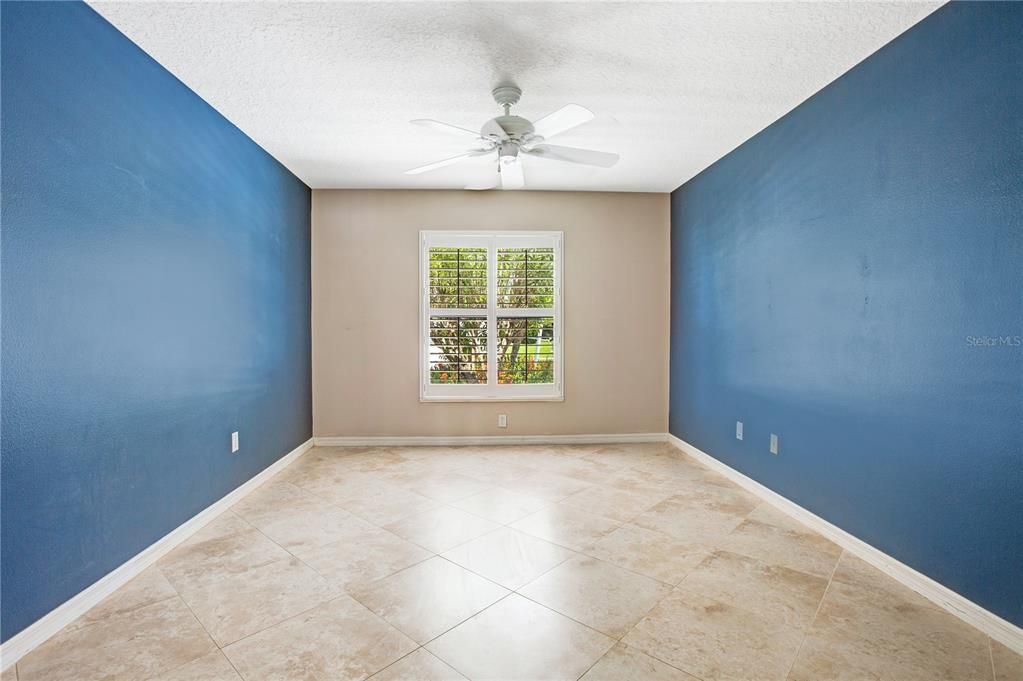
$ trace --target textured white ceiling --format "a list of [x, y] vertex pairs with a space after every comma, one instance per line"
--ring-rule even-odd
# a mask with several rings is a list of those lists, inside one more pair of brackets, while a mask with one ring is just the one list
[[557, 143], [619, 152], [623, 158], [615, 168], [600, 169], [529, 158], [524, 167], [529, 189], [572, 190], [670, 191], [752, 136], [938, 7], [942, 2], [560, 3], [91, 2], [100, 13], [312, 187], [458, 188], [490, 176], [492, 159], [484, 158], [414, 177], [401, 171], [461, 152], [462, 140], [409, 125], [412, 118], [433, 118], [474, 129], [500, 112], [489, 92], [503, 80], [517, 83], [525, 93], [513, 112], [533, 120], [571, 101], [592, 109], [599, 119], [555, 139]]

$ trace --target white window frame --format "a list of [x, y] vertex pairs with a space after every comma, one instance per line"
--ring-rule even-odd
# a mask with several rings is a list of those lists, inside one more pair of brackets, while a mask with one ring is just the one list
[[[422, 230], [420, 234], [420, 330], [419, 338], [420, 372], [420, 402], [507, 401], [564, 401], [563, 364], [564, 322], [562, 302], [563, 296], [563, 231], [480, 231]], [[487, 315], [488, 361], [488, 384], [431, 384], [429, 365], [430, 316], [483, 315]], [[498, 384], [497, 357], [497, 317], [554, 317], [554, 384]], [[432, 247], [487, 247], [487, 309], [457, 309], [431, 308], [429, 297], [429, 252]], [[497, 248], [554, 248], [554, 308], [497, 308], [497, 252]]]

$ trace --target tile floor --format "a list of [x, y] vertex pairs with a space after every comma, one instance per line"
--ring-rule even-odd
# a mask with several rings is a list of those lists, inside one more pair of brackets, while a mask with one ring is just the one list
[[1023, 659], [667, 445], [427, 448], [316, 448], [2, 675], [2, 681], [150, 679], [163, 681], [410, 680], [760, 681], [939, 681], [1023, 681]]

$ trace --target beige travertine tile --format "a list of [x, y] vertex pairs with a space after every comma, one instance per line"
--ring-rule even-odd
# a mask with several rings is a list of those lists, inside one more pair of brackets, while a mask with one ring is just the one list
[[502, 487], [521, 494], [525, 494], [543, 499], [550, 502], [557, 502], [590, 486], [589, 484], [579, 480], [549, 472], [540, 467], [528, 469], [521, 477], [496, 483]]
[[[177, 549], [21, 661], [21, 679], [122, 679], [160, 681], [240, 681], [196, 616], [223, 642], [240, 637], [231, 650], [252, 650], [250, 680], [264, 678], [363, 678], [380, 670], [375, 679], [562, 678], [681, 681], [679, 667], [701, 680], [770, 681], [791, 672], [790, 681], [1023, 681], [1023, 660], [916, 593], [838, 548], [688, 457], [658, 445], [587, 445], [562, 447], [315, 448], [180, 545]], [[615, 619], [653, 594], [643, 576], [678, 586], [644, 616], [617, 647], [598, 660], [614, 641], [572, 617], [617, 634], [627, 628], [628, 618]], [[394, 522], [437, 540], [434, 550], [454, 539], [469, 539], [445, 554], [471, 568], [466, 570], [378, 526]], [[344, 603], [343, 588], [452, 659], [442, 662], [359, 604]], [[568, 617], [504, 589], [490, 580], [536, 592]], [[618, 567], [578, 570], [573, 548]], [[604, 513], [624, 518], [648, 498], [671, 494], [625, 525]], [[422, 523], [397, 521], [442, 507], [441, 500], [453, 500], [447, 510]], [[811, 625], [806, 626], [820, 582], [833, 574]], [[17, 681], [13, 667], [2, 674], [3, 681]], [[339, 598], [340, 615], [325, 606]]]
[[809, 633], [812, 644], [796, 669], [818, 671], [824, 666], [823, 661], [844, 657], [865, 669], [877, 664], [888, 671], [881, 675], [907, 681], [991, 679], [991, 657], [987, 637], [952, 615], [927, 603], [911, 592], [904, 598], [894, 595], [888, 587], [879, 588], [865, 584], [851, 584], [832, 580]]
[[443, 552], [500, 527], [495, 523], [458, 509], [449, 507], [442, 507], [412, 516], [386, 526], [385, 529], [436, 553]]
[[344, 465], [351, 469], [362, 472], [373, 472], [416, 461], [403, 454], [390, 448], [368, 448], [366, 452], [352, 453], [344, 457]]
[[149, 568], [67, 626], [65, 630], [73, 630], [116, 615], [125, 613], [165, 599], [177, 597], [177, 593], [157, 567], [153, 566]]
[[587, 556], [578, 556], [565, 562], [519, 590], [521, 594], [614, 638], [620, 638], [666, 595], [672, 590], [670, 586], [619, 567]]
[[221, 650], [215, 650], [208, 654], [151, 680], [152, 681], [243, 681]]
[[425, 497], [444, 503], [450, 503], [481, 492], [490, 487], [490, 485], [474, 478], [456, 473], [449, 473], [439, 474], [435, 473], [425, 476], [417, 476], [415, 481], [405, 485], [410, 490]]
[[678, 485], [670, 476], [641, 469], [631, 468], [623, 468], [608, 476], [604, 484], [610, 487], [627, 491], [655, 493], [665, 491], [671, 494], [676, 493]]
[[827, 578], [831, 576], [842, 553], [842, 549], [828, 540], [778, 511], [763, 504], [755, 509], [740, 525], [718, 543], [719, 548], [761, 560], [765, 562], [786, 567]]
[[994, 640], [990, 642], [995, 681], [1023, 681], [1023, 655], [1018, 654], [999, 642]]
[[346, 591], [361, 587], [431, 557], [432, 553], [387, 531], [367, 523], [367, 527], [357, 528], [353, 527], [350, 535], [338, 542], [297, 553], [300, 559], [332, 584]]
[[779, 681], [785, 678], [803, 638], [802, 632], [775, 622], [768, 622], [746, 611], [678, 588], [664, 599], [631, 631], [624, 637], [623, 642], [705, 681]]
[[582, 455], [585, 459], [612, 466], [620, 470], [634, 466], [650, 457], [656, 455], [649, 453], [641, 453], [629, 449], [634, 445], [607, 445], [598, 448], [594, 451]]
[[17, 669], [16, 665], [12, 665], [5, 670], [0, 671], [0, 681], [18, 681], [17, 676]]
[[837, 582], [865, 588], [870, 590], [883, 592], [899, 601], [904, 601], [919, 606], [940, 609], [940, 607], [916, 592], [910, 589], [857, 557], [845, 551], [839, 560], [832, 579]]
[[601, 484], [608, 480], [613, 473], [621, 469], [621, 465], [615, 462], [597, 460], [580, 456], [569, 457], [563, 456], [559, 460], [550, 462], [546, 467], [546, 469], [561, 476], [574, 479], [587, 484]]
[[340, 462], [328, 462], [308, 463], [304, 457], [300, 461], [290, 466], [276, 476], [273, 480], [288, 482], [329, 501], [334, 502], [357, 490], [372, 484], [379, 484], [379, 481], [368, 474], [353, 470], [345, 466]]
[[224, 537], [244, 531], [251, 531], [253, 527], [230, 509], [219, 515], [181, 543], [182, 547]]
[[406, 488], [415, 483], [429, 478], [441, 476], [447, 473], [455, 474], [455, 471], [450, 471], [437, 460], [410, 460], [405, 461], [372, 471], [369, 475], [381, 482], [391, 485]]
[[[488, 456], [487, 459], [464, 466], [458, 469], [460, 474], [476, 479], [488, 484], [496, 485], [508, 483], [529, 473], [531, 469], [522, 462], [510, 461], [506, 459], [496, 459]], [[528, 489], [522, 493], [528, 494]]]
[[223, 651], [247, 681], [266, 681], [282, 679], [364, 679], [415, 649], [415, 643], [348, 596], [343, 595], [226, 647]]
[[827, 578], [807, 574], [781, 566], [772, 565], [744, 556], [724, 551], [717, 551], [685, 577], [679, 585], [686, 590], [752, 612], [766, 621], [803, 629], [810, 625], [828, 585]]
[[418, 642], [423, 644], [507, 595], [507, 590], [443, 558], [435, 557], [366, 586], [352, 591], [354, 597], [388, 622]]
[[584, 457], [597, 453], [601, 448], [607, 446], [597, 443], [577, 443], [573, 444], [563, 444], [541, 445], [552, 453], [569, 457]]
[[224, 646], [322, 603], [338, 595], [339, 590], [293, 556], [285, 559], [233, 573], [207, 574], [197, 578], [170, 578], [178, 592], [217, 643]]
[[652, 492], [644, 492], [630, 491], [595, 485], [563, 499], [561, 503], [622, 522], [626, 522], [639, 515], [671, 495], [668, 491]]
[[[157, 565], [170, 582], [177, 588], [180, 583], [209, 577], [218, 578], [231, 573], [240, 572], [291, 557], [287, 551], [269, 539], [259, 531], [232, 514], [224, 514], [209, 526], [158, 561]], [[220, 525], [221, 518], [226, 522]], [[232, 531], [226, 531], [229, 525]]]
[[396, 486], [377, 483], [353, 491], [337, 499], [337, 503], [350, 512], [376, 525], [383, 526], [438, 507], [440, 503]]
[[599, 660], [579, 681], [700, 681], [694, 677], [670, 666], [622, 643], [618, 643]]
[[575, 554], [569, 550], [533, 536], [508, 528], [502, 528], [443, 553], [443, 557], [509, 589], [515, 590], [539, 576]]
[[[231, 511], [251, 525], [258, 527], [263, 523], [277, 518], [282, 511], [295, 507], [302, 508], [304, 502], [317, 501], [318, 497], [292, 483], [275, 478], [265, 483], [232, 506]], [[325, 502], [319, 499], [320, 506]]]
[[671, 585], [676, 585], [709, 555], [701, 550], [693, 550], [692, 545], [682, 542], [662, 533], [629, 524], [625, 524], [601, 539], [585, 553]]
[[[255, 499], [248, 499], [234, 507], [235, 511], [278, 545], [297, 555], [302, 551], [329, 544], [349, 536], [353, 526], [366, 526], [368, 522], [356, 517], [341, 508], [287, 483], [282, 483]], [[279, 490], [290, 488], [285, 498], [266, 498]]]
[[638, 462], [652, 457], [667, 456], [683, 456], [678, 450], [668, 443], [664, 442], [649, 442], [645, 443], [624, 443], [600, 445], [596, 453], [603, 456], [618, 454], [624, 457], [626, 461], [632, 465]]
[[465, 677], [425, 649], [420, 648], [372, 676], [370, 681], [466, 681]]
[[811, 633], [804, 641], [786, 681], [897, 681], [886, 674], [890, 667], [887, 661], [871, 654], [869, 648], [854, 641], [828, 641]]
[[452, 506], [502, 525], [512, 523], [549, 505], [550, 502], [537, 498], [496, 487], [491, 487], [484, 491], [451, 503]]
[[617, 521], [590, 513], [566, 505], [554, 504], [509, 525], [513, 528], [577, 551], [585, 550], [622, 524]]
[[131, 611], [117, 613], [89, 625], [60, 633], [18, 661], [18, 678], [22, 681], [80, 681], [116, 679], [146, 679], [173, 669], [215, 650], [214, 643], [180, 598], [170, 598]]
[[677, 483], [683, 480], [702, 480], [714, 484], [725, 479], [694, 460], [675, 449], [666, 449], [640, 458], [630, 467], [658, 473], [672, 477]]
[[711, 486], [690, 489], [664, 500], [646, 512], [632, 520], [632, 524], [662, 532], [695, 546], [711, 547], [737, 527], [756, 506], [757, 502], [744, 492]]
[[576, 679], [614, 644], [612, 639], [516, 594], [511, 595], [431, 642], [425, 648], [473, 681], [496, 681], [523, 680], [535, 681]]

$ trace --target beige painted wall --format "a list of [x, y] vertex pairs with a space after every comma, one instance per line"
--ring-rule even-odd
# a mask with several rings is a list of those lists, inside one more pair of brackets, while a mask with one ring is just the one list
[[[315, 436], [507, 435], [666, 432], [667, 423], [669, 308], [669, 194], [553, 192], [362, 190], [314, 190], [312, 210], [313, 402]], [[564, 358], [565, 398], [563, 402], [427, 403], [419, 402], [419, 325], [418, 230], [446, 228], [484, 230], [564, 230]], [[508, 414], [508, 428], [496, 427], [498, 413]]]

